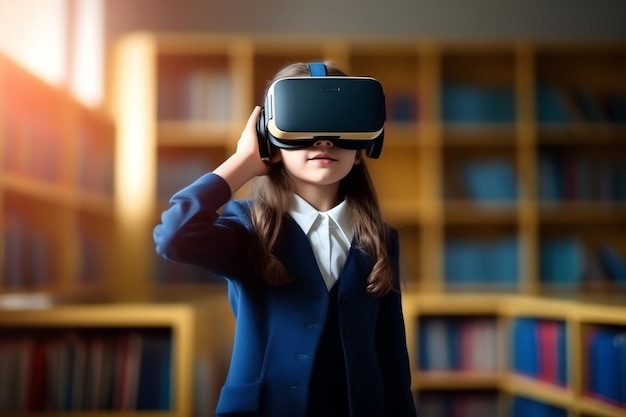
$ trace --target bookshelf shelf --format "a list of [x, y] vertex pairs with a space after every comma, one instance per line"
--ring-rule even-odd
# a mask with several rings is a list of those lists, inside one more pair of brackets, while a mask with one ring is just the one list
[[571, 389], [558, 386], [518, 375], [506, 375], [499, 385], [501, 389], [512, 395], [530, 397], [551, 405], [567, 409], [573, 409], [577, 401], [576, 397]]
[[435, 371], [429, 371], [427, 372], [422, 372], [414, 376], [415, 383], [413, 389], [416, 390], [455, 390], [481, 389], [497, 389], [501, 378], [500, 374], [496, 372], [464, 371], [453, 372]]

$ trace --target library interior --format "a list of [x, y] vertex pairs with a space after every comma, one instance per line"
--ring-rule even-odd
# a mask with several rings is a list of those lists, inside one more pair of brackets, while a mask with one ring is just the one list
[[156, 254], [151, 233], [172, 194], [219, 164], [232, 153], [252, 108], [261, 101], [268, 81], [286, 63], [330, 60], [351, 75], [375, 77], [384, 87], [386, 111], [385, 142], [380, 159], [366, 159], [386, 222], [399, 231], [403, 308], [415, 403], [421, 417], [626, 417], [626, 25], [626, 4], [559, 0], [554, 2], [397, 1], [356, 3], [267, 1], [243, 5], [232, 1], [0, 0], [0, 416], [21, 416], [192, 417], [212, 416], [230, 361], [234, 327], [224, 278], [192, 266], [167, 261]]

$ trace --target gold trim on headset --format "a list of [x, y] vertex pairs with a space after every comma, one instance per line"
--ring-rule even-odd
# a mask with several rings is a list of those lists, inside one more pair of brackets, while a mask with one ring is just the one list
[[274, 119], [270, 119], [267, 124], [267, 128], [270, 134], [279, 140], [289, 140], [312, 139], [318, 137], [333, 137], [342, 140], [373, 140], [377, 138], [382, 134], [384, 127], [374, 132], [294, 132], [282, 131], [277, 127]]

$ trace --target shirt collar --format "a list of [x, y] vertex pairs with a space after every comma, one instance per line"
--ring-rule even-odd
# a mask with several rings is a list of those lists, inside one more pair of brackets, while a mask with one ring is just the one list
[[339, 228], [348, 242], [351, 241], [354, 233], [350, 216], [348, 212], [348, 207], [345, 200], [326, 212], [320, 212], [312, 206], [305, 200], [297, 194], [293, 194], [292, 204], [289, 213], [291, 216], [306, 234], [308, 235], [316, 220], [320, 214], [326, 214], [332, 219]]

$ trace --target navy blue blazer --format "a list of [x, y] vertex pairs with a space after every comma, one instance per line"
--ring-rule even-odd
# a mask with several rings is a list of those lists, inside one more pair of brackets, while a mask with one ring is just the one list
[[[210, 172], [172, 196], [170, 208], [162, 214], [162, 223], [154, 228], [154, 237], [157, 252], [168, 259], [200, 266], [227, 277], [229, 298], [236, 321], [234, 344], [228, 376], [220, 395], [216, 412], [218, 416], [237, 415], [276, 417], [302, 417], [306, 415], [309, 383], [317, 347], [321, 336], [330, 298], [306, 235], [289, 216], [275, 253], [295, 279], [292, 283], [279, 286], [269, 285], [255, 274], [249, 259], [259, 252], [260, 245], [250, 219], [250, 200], [232, 200], [228, 184], [220, 177]], [[394, 290], [380, 298], [367, 293], [365, 281], [373, 266], [371, 259], [355, 246], [351, 248], [338, 281], [338, 319], [345, 356], [351, 417], [411, 417], [416, 415], [410, 384], [411, 380], [399, 286], [397, 233], [390, 227], [389, 252], [396, 270]], [[222, 215], [217, 213], [223, 205]]]

